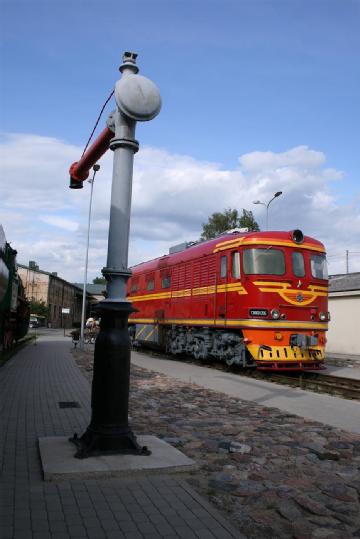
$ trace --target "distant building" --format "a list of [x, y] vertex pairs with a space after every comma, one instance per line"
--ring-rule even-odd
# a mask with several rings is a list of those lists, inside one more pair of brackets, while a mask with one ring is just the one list
[[[69, 328], [81, 323], [82, 299], [82, 291], [76, 286], [59, 277], [56, 272], [51, 273], [41, 270], [35, 261], [30, 261], [28, 266], [18, 264], [18, 272], [22, 280], [29, 301], [42, 301], [48, 308], [48, 317], [46, 322], [49, 327], [56, 328]], [[89, 307], [92, 297], [87, 294], [87, 307]], [[69, 309], [69, 313], [64, 313], [63, 309]]]
[[354, 273], [333, 275], [329, 277], [329, 309], [331, 317], [329, 324], [329, 330], [327, 334], [327, 350], [328, 354], [339, 354], [360, 355], [359, 333], [360, 321], [360, 272]]
[[[88, 311], [91, 312], [96, 305], [96, 304], [105, 299], [106, 289], [106, 284], [86, 284], [86, 292], [89, 297], [89, 306]], [[83, 283], [74, 283], [72, 284], [83, 291]]]

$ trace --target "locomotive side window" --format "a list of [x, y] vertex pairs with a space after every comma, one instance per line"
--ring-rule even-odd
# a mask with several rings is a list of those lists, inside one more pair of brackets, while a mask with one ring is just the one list
[[131, 290], [130, 288], [131, 293], [136, 293], [138, 290], [138, 282], [133, 281], [131, 285]]
[[162, 277], [162, 288], [170, 288], [171, 282], [170, 274]]
[[328, 279], [328, 275], [326, 257], [323, 255], [311, 255], [310, 258], [311, 273], [313, 277], [320, 279], [326, 280]]
[[239, 252], [232, 252], [231, 256], [232, 260], [232, 277], [237, 279], [240, 278], [240, 256]]
[[152, 273], [148, 273], [146, 276], [146, 290], [150, 291], [155, 289], [155, 275], [153, 271]]
[[255, 248], [244, 250], [243, 259], [243, 266], [245, 274], [283, 275], [285, 272], [285, 261], [284, 254], [281, 250], [269, 248]]
[[227, 275], [227, 256], [222, 256], [220, 260], [220, 276], [221, 278], [225, 278]]
[[293, 252], [292, 255], [292, 266], [293, 274], [298, 277], [304, 277], [305, 275], [305, 266], [303, 254], [299, 252]]

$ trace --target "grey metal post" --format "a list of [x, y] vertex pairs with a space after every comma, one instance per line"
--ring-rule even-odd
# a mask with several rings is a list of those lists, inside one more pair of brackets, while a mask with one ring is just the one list
[[110, 218], [108, 244], [107, 267], [103, 269], [103, 274], [108, 277], [107, 288], [108, 300], [125, 301], [126, 293], [126, 281], [129, 276], [128, 263], [128, 253], [132, 188], [133, 163], [134, 153], [138, 151], [139, 145], [135, 138], [135, 121], [125, 117], [118, 109], [114, 114], [115, 128], [115, 137], [110, 144], [110, 149], [114, 151], [113, 168], [113, 180], [112, 184]]
[[94, 368], [91, 403], [92, 413], [91, 421], [85, 433], [79, 438], [76, 433], [70, 440], [78, 447], [76, 457], [83, 458], [93, 455], [116, 453], [149, 454], [148, 450], [139, 446], [128, 422], [129, 377], [130, 371], [130, 340], [128, 332], [128, 316], [133, 310], [131, 304], [126, 298], [126, 284], [131, 273], [128, 267], [128, 254], [133, 164], [134, 153], [138, 151], [139, 145], [135, 138], [136, 121], [149, 121], [159, 113], [161, 106], [161, 98], [157, 88], [150, 80], [137, 74], [136, 53], [125, 52], [120, 70], [123, 77], [116, 83], [115, 94], [117, 108], [109, 121], [114, 122], [115, 128], [115, 136], [110, 142], [110, 148], [114, 153], [107, 263], [107, 267], [102, 270], [107, 282], [107, 298], [98, 304], [98, 311], [101, 317], [100, 331], [95, 343]]

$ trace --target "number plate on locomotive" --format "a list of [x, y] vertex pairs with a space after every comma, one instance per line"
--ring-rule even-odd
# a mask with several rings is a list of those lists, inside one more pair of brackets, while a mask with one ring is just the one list
[[249, 313], [250, 315], [251, 316], [264, 317], [268, 316], [268, 310], [264, 309], [250, 309]]

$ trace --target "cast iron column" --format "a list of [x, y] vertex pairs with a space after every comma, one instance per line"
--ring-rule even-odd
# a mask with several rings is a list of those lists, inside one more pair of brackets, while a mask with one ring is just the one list
[[126, 299], [126, 284], [131, 273], [128, 267], [128, 252], [133, 166], [133, 155], [139, 150], [139, 145], [135, 138], [136, 121], [149, 121], [160, 112], [161, 100], [157, 87], [148, 79], [137, 74], [136, 53], [125, 53], [121, 67], [122, 78], [116, 83], [115, 92], [117, 107], [112, 116], [115, 126], [115, 136], [110, 143], [110, 147], [114, 154], [107, 265], [102, 271], [107, 281], [107, 298], [98, 304], [98, 312], [101, 317], [100, 332], [95, 343], [94, 368], [91, 403], [92, 415], [90, 423], [85, 433], [80, 438], [76, 434], [70, 440], [78, 446], [76, 457], [83, 458], [93, 455], [124, 453], [139, 454], [149, 454], [148, 450], [139, 446], [128, 422], [129, 379], [130, 371], [130, 340], [128, 332], [128, 316], [133, 310], [131, 303]]

